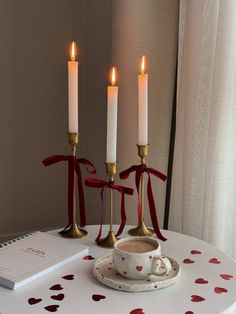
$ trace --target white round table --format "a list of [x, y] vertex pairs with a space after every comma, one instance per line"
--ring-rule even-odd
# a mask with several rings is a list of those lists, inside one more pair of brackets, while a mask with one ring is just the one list
[[[231, 314], [236, 313], [236, 263], [228, 256], [213, 246], [204, 242], [185, 235], [169, 231], [162, 231], [168, 240], [164, 242], [160, 241], [163, 254], [175, 258], [180, 264], [182, 269], [180, 279], [171, 286], [160, 290], [134, 293], [115, 290], [104, 286], [93, 277], [92, 270], [94, 259], [112, 251], [99, 247], [95, 244], [94, 240], [98, 231], [98, 226], [87, 226], [88, 236], [79, 240], [74, 239], [69, 241], [78, 241], [83, 244], [89, 246], [89, 257], [81, 258], [57, 270], [14, 291], [0, 287], [0, 314], [23, 314], [32, 313], [39, 314], [43, 313], [84, 314], [104, 314], [108, 313], [117, 314], [211, 314], [226, 313]], [[56, 285], [60, 290], [50, 290], [49, 288]], [[30, 305], [28, 300], [34, 298], [35, 304]], [[107, 235], [108, 227], [105, 225], [103, 234]], [[67, 275], [74, 275], [66, 278], [74, 280], [66, 280], [62, 278]], [[52, 231], [51, 234], [58, 235], [57, 231]], [[122, 235], [127, 237], [127, 232]], [[118, 227], [114, 226], [114, 231]], [[126, 227], [126, 231], [131, 227]]]

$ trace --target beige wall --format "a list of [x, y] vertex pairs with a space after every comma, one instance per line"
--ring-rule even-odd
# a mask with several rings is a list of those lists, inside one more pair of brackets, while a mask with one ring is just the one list
[[[67, 164], [59, 164], [45, 168], [41, 163], [42, 159], [51, 154], [68, 154], [67, 133], [67, 72], [68, 48], [71, 41], [76, 40], [79, 45], [80, 64], [79, 69], [79, 115], [81, 136], [78, 155], [88, 158], [96, 164], [99, 177], [106, 178], [104, 168], [106, 137], [106, 96], [107, 74], [112, 62], [119, 67], [119, 110], [118, 149], [119, 171], [137, 161], [136, 150], [137, 134], [136, 130], [137, 118], [137, 86], [136, 82], [138, 57], [145, 52], [149, 60], [150, 93], [150, 108], [149, 112], [150, 122], [150, 164], [165, 172], [167, 168], [167, 162], [176, 51], [178, 4], [177, 0], [62, 0], [1, 0], [0, 5], [0, 142], [1, 151], [0, 158], [0, 236], [39, 229], [53, 228], [65, 224], [67, 217]], [[86, 189], [88, 223], [98, 223], [100, 207], [98, 190]], [[160, 210], [159, 215], [162, 221], [164, 202], [165, 184], [154, 183], [155, 194], [158, 198]], [[135, 198], [128, 200], [127, 205], [129, 222], [135, 222]], [[115, 209], [115, 217], [118, 222], [118, 209]], [[133, 185], [133, 178], [127, 184]]]
[[[139, 72], [138, 65], [141, 56], [145, 54], [147, 58], [149, 79], [149, 155], [147, 159], [148, 165], [155, 168], [167, 174], [170, 129], [177, 51], [178, 11], [179, 0], [113, 0], [112, 15], [113, 20], [112, 39], [112, 55], [114, 64], [118, 65], [119, 73], [119, 112], [118, 135], [118, 151], [119, 169], [123, 170], [131, 165], [140, 162], [137, 153], [138, 109], [137, 76]], [[153, 190], [155, 199], [158, 206], [158, 215], [161, 227], [163, 222], [166, 184], [156, 178], [152, 178]], [[135, 198], [127, 197], [127, 216], [129, 222], [136, 223], [137, 219], [136, 209], [137, 199]], [[122, 183], [134, 187], [134, 174], [130, 178]], [[146, 217], [148, 223], [149, 221], [149, 215], [146, 201]]]

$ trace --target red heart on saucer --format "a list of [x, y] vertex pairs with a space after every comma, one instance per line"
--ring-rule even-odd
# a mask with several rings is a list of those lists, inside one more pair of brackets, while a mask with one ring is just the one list
[[200, 284], [207, 284], [208, 282], [208, 281], [202, 278], [199, 278], [195, 280], [195, 283]]
[[59, 284], [55, 284], [57, 285], [54, 285], [48, 289], [52, 290], [63, 290], [63, 287]]
[[129, 313], [132, 314], [146, 314], [144, 313], [142, 308], [138, 308], [133, 310]]
[[34, 305], [42, 301], [42, 299], [38, 298], [39, 299], [34, 298], [30, 298], [29, 297], [28, 302], [30, 305]]
[[197, 250], [193, 250], [189, 253], [196, 255], [194, 254], [202, 254], [202, 252]]
[[104, 295], [93, 294], [92, 297], [93, 300], [96, 301], [96, 302], [106, 298]]
[[191, 264], [196, 262], [188, 258], [187, 258], [183, 260], [183, 263], [187, 264]]
[[64, 294], [57, 294], [59, 295], [54, 295], [50, 297], [55, 300], [62, 301], [64, 298], [65, 297]]
[[233, 276], [228, 274], [220, 274], [221, 275], [219, 276], [225, 280], [229, 280], [233, 278]]
[[95, 258], [93, 256], [89, 255], [85, 256], [84, 255], [83, 260], [94, 260]]
[[44, 309], [50, 312], [56, 312], [59, 307], [59, 305], [52, 305], [44, 307]]
[[221, 263], [217, 258], [213, 258], [209, 260], [209, 263], [216, 264], [220, 264]]
[[198, 295], [192, 295], [191, 297], [191, 301], [194, 302], [200, 302], [205, 301], [205, 298], [202, 297]]
[[74, 279], [74, 275], [72, 274], [68, 275], [61, 277], [66, 280], [73, 280]]
[[219, 294], [223, 293], [227, 293], [229, 291], [227, 289], [220, 287], [215, 287], [214, 289], [215, 293]]
[[136, 266], [136, 270], [140, 272], [141, 270], [142, 272], [143, 267], [141, 266]]

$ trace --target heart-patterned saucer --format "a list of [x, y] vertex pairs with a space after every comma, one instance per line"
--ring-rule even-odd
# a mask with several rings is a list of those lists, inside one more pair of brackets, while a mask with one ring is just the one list
[[93, 273], [96, 279], [105, 285], [117, 290], [132, 292], [139, 292], [152, 290], [156, 290], [167, 287], [171, 285], [179, 279], [180, 273], [180, 266], [178, 262], [172, 258], [168, 257], [172, 265], [172, 269], [170, 271], [168, 275], [159, 276], [151, 275], [145, 280], [133, 280], [125, 278], [118, 274], [114, 267], [112, 259], [112, 253], [103, 256], [95, 260], [93, 267]]

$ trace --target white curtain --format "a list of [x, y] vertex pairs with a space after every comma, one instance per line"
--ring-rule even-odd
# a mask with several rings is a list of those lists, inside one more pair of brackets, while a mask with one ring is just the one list
[[170, 219], [170, 229], [185, 233], [212, 243], [236, 258], [236, 0], [181, 0], [180, 4], [178, 89], [177, 98], [177, 122], [174, 162]]

